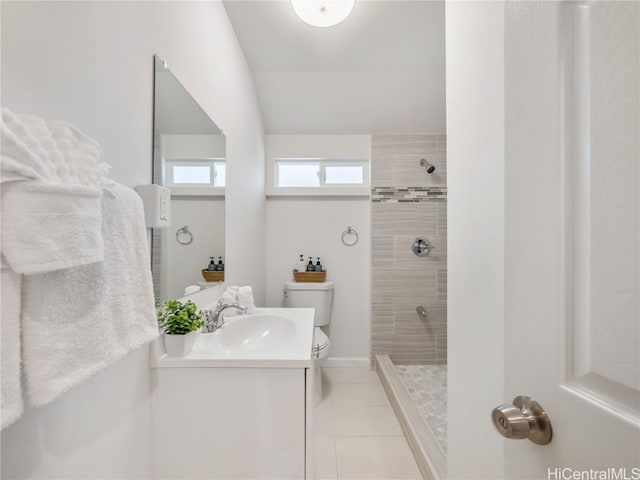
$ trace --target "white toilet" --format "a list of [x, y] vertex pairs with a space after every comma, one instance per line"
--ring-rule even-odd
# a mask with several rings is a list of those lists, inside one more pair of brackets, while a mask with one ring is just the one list
[[321, 327], [329, 325], [331, 318], [333, 291], [334, 285], [332, 281], [303, 283], [290, 281], [285, 284], [284, 294], [286, 307], [299, 308], [315, 308], [313, 347], [314, 369], [314, 405], [320, 404], [322, 400], [322, 387], [320, 367], [325, 364], [329, 353], [330, 340]]

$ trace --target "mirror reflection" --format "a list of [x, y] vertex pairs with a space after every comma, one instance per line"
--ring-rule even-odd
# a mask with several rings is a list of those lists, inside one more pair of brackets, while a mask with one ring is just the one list
[[184, 296], [186, 288], [194, 286], [205, 288], [224, 280], [225, 195], [226, 159], [225, 149], [226, 143], [223, 133], [168, 68], [161, 58], [155, 55], [154, 95], [153, 182], [171, 189], [171, 227], [154, 230], [152, 240], [152, 267], [156, 300], [164, 301]]

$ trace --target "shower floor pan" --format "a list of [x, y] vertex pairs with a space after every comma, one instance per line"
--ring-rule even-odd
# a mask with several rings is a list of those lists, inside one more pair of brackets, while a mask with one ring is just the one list
[[378, 374], [404, 431], [422, 474], [425, 479], [446, 479], [446, 441], [447, 437], [446, 396], [446, 365], [394, 365], [388, 355], [378, 355], [376, 361]]

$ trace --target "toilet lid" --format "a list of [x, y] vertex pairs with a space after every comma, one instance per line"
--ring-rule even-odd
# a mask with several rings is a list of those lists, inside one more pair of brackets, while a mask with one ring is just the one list
[[313, 342], [314, 348], [318, 348], [318, 350], [322, 350], [328, 347], [329, 343], [329, 339], [323, 331], [318, 327], [314, 327], [314, 335]]

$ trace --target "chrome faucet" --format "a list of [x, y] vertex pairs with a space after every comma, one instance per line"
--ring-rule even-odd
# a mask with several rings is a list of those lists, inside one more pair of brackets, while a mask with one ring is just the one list
[[247, 307], [239, 304], [224, 304], [222, 300], [219, 300], [214, 310], [204, 310], [205, 324], [202, 329], [202, 333], [211, 333], [216, 331], [222, 327], [225, 323], [224, 318], [221, 314], [226, 308], [235, 308], [244, 313], [248, 311]]

